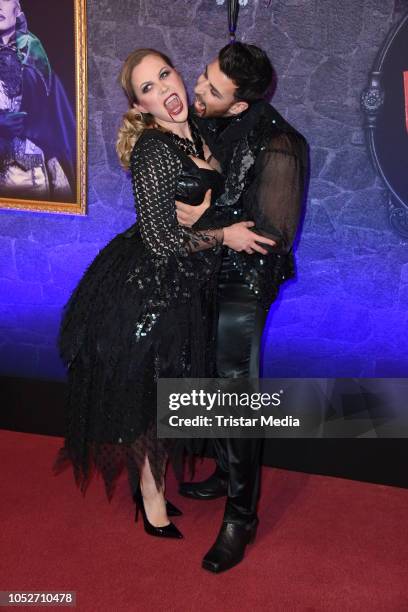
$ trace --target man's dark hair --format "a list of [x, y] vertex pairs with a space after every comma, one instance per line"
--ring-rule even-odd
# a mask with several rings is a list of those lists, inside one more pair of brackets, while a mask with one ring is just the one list
[[261, 49], [255, 45], [238, 42], [227, 45], [221, 49], [218, 57], [221, 71], [236, 84], [235, 99], [243, 101], [252, 102], [263, 97], [271, 85], [274, 78], [274, 70], [270, 61], [266, 53]]

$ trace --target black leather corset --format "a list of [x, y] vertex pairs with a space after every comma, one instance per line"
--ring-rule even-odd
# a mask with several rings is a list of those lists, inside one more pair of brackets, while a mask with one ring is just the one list
[[210, 169], [200, 168], [187, 156], [183, 157], [183, 168], [182, 173], [177, 177], [176, 195], [176, 199], [184, 203], [192, 205], [200, 205], [204, 199], [205, 194], [208, 189], [212, 189], [212, 201], [215, 201], [223, 192], [225, 183], [224, 178], [219, 172]]

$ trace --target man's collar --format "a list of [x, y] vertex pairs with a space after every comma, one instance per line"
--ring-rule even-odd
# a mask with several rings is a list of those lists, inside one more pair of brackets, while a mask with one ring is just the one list
[[236, 141], [240, 139], [252, 129], [262, 116], [270, 117], [271, 121], [277, 113], [269, 103], [262, 99], [252, 102], [246, 110], [238, 115], [230, 118], [225, 128], [219, 136], [220, 140]]

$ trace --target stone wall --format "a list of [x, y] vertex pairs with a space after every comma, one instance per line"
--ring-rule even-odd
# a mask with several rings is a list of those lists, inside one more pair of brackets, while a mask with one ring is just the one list
[[[273, 0], [250, 0], [240, 11], [238, 37], [267, 49], [280, 77], [273, 104], [306, 136], [311, 146], [312, 170], [307, 210], [297, 251], [298, 278], [286, 286], [271, 311], [265, 342], [264, 374], [284, 376], [407, 376], [408, 248], [388, 227], [385, 190], [371, 168], [365, 148], [359, 99], [378, 49], [390, 27], [408, 7], [404, 0]], [[123, 60], [133, 47], [151, 46], [168, 52], [184, 76], [190, 90], [201, 69], [227, 41], [226, 5], [217, 0], [114, 0], [88, 0], [89, 53], [89, 204], [86, 218], [2, 210], [0, 216], [0, 373], [56, 379], [65, 376], [54, 347], [62, 308], [77, 281], [100, 248], [134, 221], [133, 203], [128, 177], [119, 169], [114, 146], [119, 118], [126, 105], [116, 80]]]

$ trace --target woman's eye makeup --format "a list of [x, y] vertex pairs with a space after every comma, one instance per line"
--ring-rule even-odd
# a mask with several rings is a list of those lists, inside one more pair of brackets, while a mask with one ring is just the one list
[[[141, 89], [142, 93], [144, 94], [149, 92], [152, 86], [152, 84], [150, 83], [146, 83]], [[165, 78], [170, 75], [171, 71], [169, 70], [162, 70], [164, 71], [160, 73], [159, 78], [161, 79]]]

